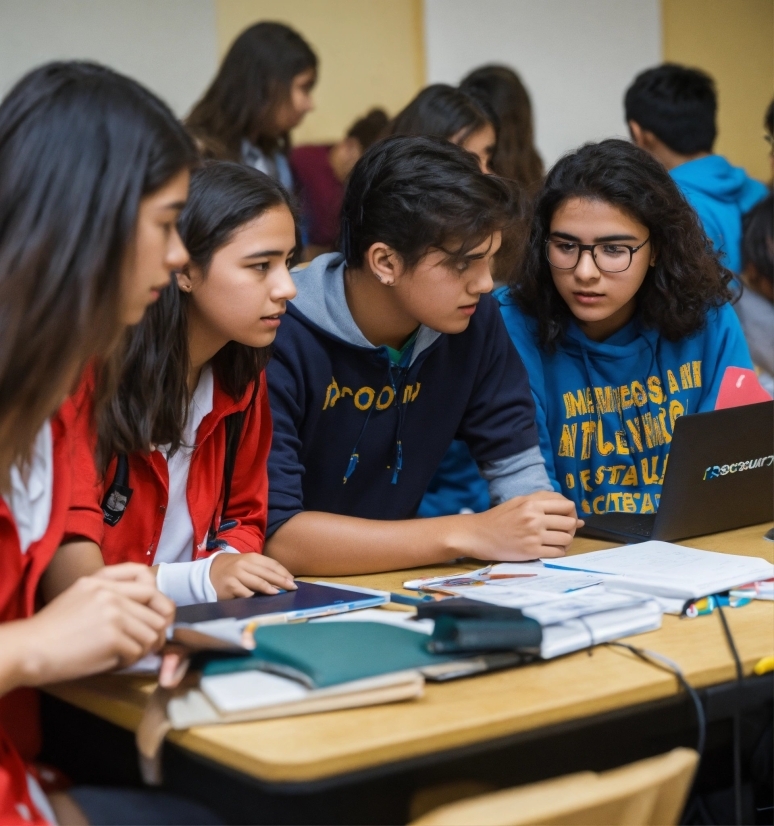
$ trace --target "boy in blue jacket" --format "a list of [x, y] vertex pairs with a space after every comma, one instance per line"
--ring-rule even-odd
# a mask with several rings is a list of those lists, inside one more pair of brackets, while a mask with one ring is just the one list
[[728, 301], [731, 275], [719, 263], [717, 252], [711, 250], [693, 212], [662, 165], [644, 151], [625, 141], [612, 140], [587, 145], [560, 160], [550, 172], [537, 199], [524, 263], [513, 286], [498, 291], [503, 318], [528, 372], [536, 404], [541, 446], [553, 487], [574, 500], [580, 514], [614, 511], [652, 513], [657, 510], [675, 422], [679, 416], [713, 410], [724, 373], [729, 366], [751, 369], [752, 363], [738, 320]]
[[[474, 156], [443, 140], [415, 137], [392, 137], [372, 147], [357, 164], [348, 183], [342, 211], [342, 253], [325, 254], [296, 275], [297, 296], [279, 330], [267, 374], [275, 433], [269, 463], [269, 510], [266, 552], [298, 575], [352, 574], [440, 563], [463, 555], [493, 561], [562, 555], [578, 525], [573, 502], [552, 490], [541, 453], [528, 377], [504, 327], [492, 290], [491, 263], [514, 212], [511, 190], [503, 180], [480, 173]], [[495, 507], [485, 513], [413, 519], [429, 482], [454, 438], [464, 439], [488, 482]]]
[[768, 193], [764, 184], [747, 176], [744, 170], [733, 166], [723, 157], [712, 153], [717, 131], [716, 126], [717, 96], [712, 78], [702, 71], [673, 64], [664, 64], [639, 74], [625, 94], [625, 115], [634, 142], [651, 154], [664, 165], [699, 216], [706, 233], [721, 256], [721, 262], [736, 274], [741, 273], [742, 216]]

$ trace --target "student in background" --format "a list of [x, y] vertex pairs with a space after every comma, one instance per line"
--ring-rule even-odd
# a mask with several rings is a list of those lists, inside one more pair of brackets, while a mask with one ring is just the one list
[[334, 250], [338, 238], [339, 218], [344, 190], [344, 183], [355, 164], [366, 150], [381, 137], [388, 123], [388, 117], [384, 111], [377, 108], [355, 122], [349, 129], [343, 139], [334, 144], [310, 144], [294, 148], [290, 156], [290, 164], [303, 209], [303, 223], [308, 238], [304, 253], [305, 260], [310, 260], [320, 254]]
[[774, 100], [773, 98], [766, 111], [764, 119], [764, 125], [765, 131], [764, 136], [769, 148], [769, 153], [772, 169], [772, 176], [771, 185], [774, 186]]
[[710, 248], [695, 215], [662, 165], [647, 153], [624, 140], [609, 140], [587, 145], [561, 159], [549, 173], [536, 201], [525, 261], [513, 286], [497, 292], [506, 326], [528, 372], [536, 405], [541, 447], [553, 486], [575, 502], [580, 514], [620, 511], [651, 513], [657, 509], [676, 417], [713, 409], [726, 367], [750, 368], [752, 364], [737, 317], [730, 304], [729, 273], [720, 265], [718, 253]]
[[516, 182], [527, 191], [533, 191], [542, 181], [544, 172], [542, 160], [535, 147], [532, 108], [528, 92], [517, 74], [507, 66], [487, 65], [474, 70], [462, 80], [459, 88], [485, 102], [496, 116], [498, 127], [497, 141], [491, 163], [492, 168], [495, 173]]
[[[342, 212], [343, 252], [320, 256], [296, 278], [298, 297], [289, 304], [267, 371], [275, 434], [269, 461], [270, 493], [266, 551], [296, 575], [352, 574], [438, 563], [461, 556], [509, 560], [562, 555], [577, 526], [573, 504], [550, 490], [538, 444], [528, 379], [491, 298], [491, 265], [503, 230], [512, 220], [512, 193], [504, 180], [482, 174], [473, 156], [442, 139], [395, 136], [375, 144], [358, 162], [348, 180]], [[495, 507], [486, 513], [427, 519], [412, 519], [431, 477], [455, 436], [465, 440], [489, 480]]]
[[[483, 102], [465, 91], [443, 84], [435, 84], [425, 88], [395, 117], [388, 130], [392, 135], [419, 135], [443, 138], [474, 154], [478, 160], [481, 171], [487, 174], [492, 172], [491, 164], [497, 144], [496, 116]], [[463, 440], [455, 440], [440, 464], [437, 473], [430, 481], [428, 490], [418, 509], [417, 516], [426, 517], [485, 511], [491, 504], [487, 482], [480, 474], [467, 446]]]
[[482, 173], [492, 173], [491, 163], [497, 143], [497, 129], [494, 115], [483, 103], [464, 91], [444, 84], [434, 84], [423, 89], [393, 120], [387, 130], [388, 135], [422, 136], [443, 138], [473, 154], [477, 159]]
[[[71, 521], [77, 521], [80, 534], [92, 540], [90, 554], [81, 553], [79, 574], [89, 562], [95, 567], [130, 561], [152, 566], [159, 589], [179, 605], [295, 589], [292, 578], [279, 563], [262, 555], [268, 494], [266, 463], [271, 443], [271, 419], [263, 371], [287, 301], [296, 293], [287, 267], [296, 250], [296, 227], [286, 191], [265, 174], [235, 163], [209, 162], [193, 174], [189, 199], [177, 225], [191, 260], [176, 272], [176, 281], [129, 334], [116, 394], [97, 414], [99, 485], [77, 486]], [[93, 478], [94, 451], [90, 417], [82, 416], [76, 444], [76, 466], [84, 478]], [[92, 383], [87, 381], [81, 392], [88, 397]]]
[[707, 235], [720, 255], [722, 264], [737, 274], [741, 271], [742, 216], [766, 195], [766, 186], [747, 176], [743, 169], [731, 166], [724, 157], [712, 154], [716, 135], [717, 96], [712, 78], [700, 70], [673, 64], [665, 64], [646, 71], [637, 76], [625, 94], [625, 115], [635, 144], [646, 150], [664, 165], [698, 215]]
[[771, 194], [758, 204], [745, 216], [742, 252], [742, 278], [745, 288], [735, 308], [745, 330], [753, 361], [760, 372], [759, 377], [761, 384], [770, 394], [774, 395], [774, 198]]
[[[136, 323], [168, 282], [170, 270], [184, 264], [187, 257], [174, 224], [185, 201], [194, 148], [168, 108], [138, 84], [107, 69], [85, 63], [55, 63], [38, 68], [20, 81], [0, 105], [0, 462], [0, 696], [0, 821], [4, 824], [95, 822], [216, 822], [197, 806], [163, 795], [75, 788], [70, 794], [45, 795], [8, 737], [8, 708], [16, 689], [77, 678], [130, 664], [162, 644], [175, 606], [158, 591], [144, 566], [119, 565], [80, 580], [36, 614], [37, 590], [60, 543], [69, 537], [68, 511], [72, 483], [71, 434], [76, 412], [65, 399], [83, 366], [94, 357], [105, 357], [126, 325]], [[28, 705], [12, 705], [15, 726], [31, 725]]]
[[232, 44], [213, 82], [187, 118], [186, 125], [206, 157], [243, 162], [275, 178], [290, 192], [294, 188], [288, 159], [291, 132], [313, 108], [312, 91], [317, 79], [317, 57], [311, 48], [297, 32], [280, 23], [262, 22], [247, 28]]

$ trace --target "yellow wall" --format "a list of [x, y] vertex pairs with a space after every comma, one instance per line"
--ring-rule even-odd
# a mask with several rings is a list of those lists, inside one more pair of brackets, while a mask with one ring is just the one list
[[770, 0], [662, 0], [664, 59], [704, 69], [716, 79], [719, 97], [718, 138], [715, 151], [727, 156], [732, 163], [745, 167], [749, 174], [768, 181], [771, 175], [767, 147], [762, 138], [764, 112], [774, 93], [774, 2]]
[[321, 71], [315, 93], [316, 108], [292, 134], [295, 144], [339, 139], [355, 119], [374, 106], [381, 106], [392, 116], [411, 99], [424, 83], [424, 51], [422, 25], [422, 0], [215, 0], [219, 52], [222, 57], [235, 37], [250, 24], [263, 20], [283, 22], [298, 30], [319, 55]]

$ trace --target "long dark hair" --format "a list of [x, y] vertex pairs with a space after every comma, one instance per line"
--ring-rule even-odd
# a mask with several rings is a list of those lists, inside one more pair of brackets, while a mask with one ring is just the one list
[[526, 189], [534, 188], [542, 180], [544, 172], [542, 160], [534, 145], [534, 134], [532, 108], [528, 92], [517, 74], [507, 66], [487, 65], [472, 71], [460, 84], [461, 89], [487, 102], [496, 115], [498, 122], [498, 140], [492, 160], [492, 168], [496, 173], [519, 183]]
[[662, 165], [643, 150], [626, 141], [612, 139], [586, 145], [560, 159], [548, 174], [544, 185], [535, 200], [533, 217], [523, 265], [517, 272], [512, 294], [523, 311], [537, 318], [541, 345], [549, 351], [555, 349], [562, 337], [573, 314], [555, 287], [545, 252], [545, 244], [555, 210], [569, 198], [583, 198], [606, 202], [621, 209], [648, 229], [656, 264], [650, 267], [637, 295], [637, 310], [640, 321], [645, 327], [655, 329], [668, 340], [675, 341], [701, 330], [705, 325], [707, 311], [730, 300], [732, 296], [728, 286], [732, 276], [721, 265], [694, 212]]
[[[169, 444], [171, 453], [179, 448], [190, 400], [187, 381], [189, 372], [188, 323], [189, 296], [173, 284], [146, 313], [143, 321], [127, 334], [126, 354], [117, 392], [98, 417], [98, 462], [103, 472], [114, 455], [148, 450], [151, 444]], [[178, 229], [192, 261], [205, 275], [215, 253], [228, 243], [238, 229], [273, 207], [287, 206], [295, 216], [288, 193], [267, 175], [238, 163], [209, 161], [193, 173], [188, 200], [178, 222]], [[270, 348], [254, 348], [231, 341], [216, 354], [212, 361], [214, 375], [222, 389], [236, 401], [242, 398], [252, 382], [257, 381], [269, 358]]]
[[202, 98], [197, 102], [185, 122], [206, 156], [235, 161], [241, 160], [241, 142], [246, 139], [268, 153], [289, 147], [289, 136], [275, 134], [271, 126], [273, 116], [278, 106], [288, 98], [293, 78], [309, 69], [316, 69], [318, 61], [314, 52], [302, 37], [288, 26], [273, 22], [262, 22], [249, 27], [238, 36], [227, 53], [216, 76]]
[[166, 105], [136, 82], [100, 65], [77, 62], [56, 62], [38, 68], [19, 81], [0, 105], [0, 480], [6, 480], [9, 465], [26, 459], [39, 429], [60, 404], [83, 365], [94, 356], [108, 353], [120, 335], [121, 272], [126, 250], [134, 232], [141, 198], [158, 189], [195, 159], [191, 141]]
[[492, 125], [496, 132], [497, 127], [494, 116], [482, 103], [466, 92], [446, 84], [433, 84], [420, 91], [417, 95], [393, 120], [386, 132], [390, 135], [413, 135], [443, 138], [449, 140], [454, 136], [459, 134], [458, 143], [462, 143], [473, 134], [486, 125]]
[[473, 155], [441, 138], [392, 136], [373, 145], [356, 164], [347, 183], [341, 214], [341, 247], [349, 267], [361, 267], [369, 246], [380, 241], [387, 244], [397, 252], [406, 268], [412, 268], [431, 248], [444, 250], [452, 258], [464, 255], [498, 230], [504, 231], [514, 220], [514, 192], [506, 180], [481, 172]]

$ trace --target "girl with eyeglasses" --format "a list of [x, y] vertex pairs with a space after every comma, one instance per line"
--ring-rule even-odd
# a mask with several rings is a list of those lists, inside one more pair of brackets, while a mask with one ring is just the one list
[[553, 487], [575, 502], [580, 515], [613, 511], [651, 513], [657, 510], [676, 417], [714, 409], [722, 377], [728, 367], [753, 367], [739, 322], [729, 302], [731, 274], [722, 267], [694, 213], [663, 166], [638, 147], [619, 139], [585, 146], [558, 161], [535, 200], [533, 220], [524, 260], [513, 284], [496, 292], [506, 326], [525, 364], [536, 403], [541, 448]]

